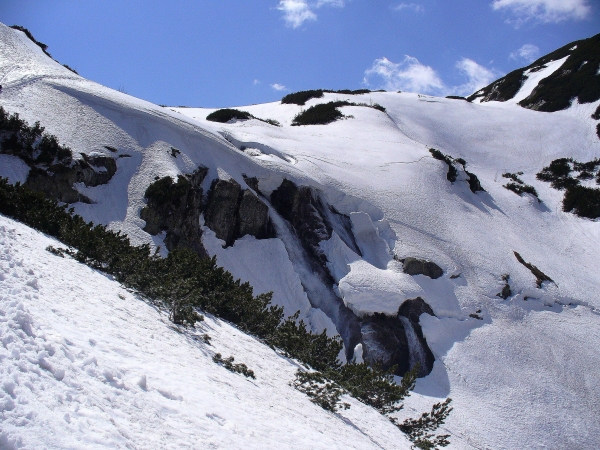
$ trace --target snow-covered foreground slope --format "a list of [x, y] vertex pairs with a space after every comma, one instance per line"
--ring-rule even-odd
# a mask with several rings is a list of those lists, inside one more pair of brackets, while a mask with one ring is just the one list
[[[374, 93], [357, 96], [326, 94], [303, 107], [277, 103], [240, 107], [259, 118], [279, 120], [282, 128], [252, 120], [222, 125], [204, 120], [211, 110], [192, 108], [162, 108], [103, 87], [75, 75], [49, 59], [23, 35], [0, 25], [1, 105], [32, 123], [37, 120], [77, 153], [107, 152], [104, 145], [118, 149], [117, 171], [111, 183], [93, 188], [77, 187], [96, 203], [73, 205], [86, 218], [126, 232], [136, 242], [163, 246], [164, 235], [151, 236], [143, 231], [144, 191], [155, 178], [193, 172], [200, 163], [210, 170], [203, 186], [207, 190], [213, 178], [233, 179], [246, 188], [243, 174], [256, 178], [265, 202], [285, 178], [314, 189], [350, 221], [357, 248], [351, 249], [337, 232], [320, 244], [335, 288], [314, 281], [298, 242], [272, 207], [269, 213], [278, 230], [277, 238], [258, 240], [248, 235], [226, 248], [206, 226], [202, 237], [205, 249], [236, 276], [253, 283], [257, 293], [274, 290], [274, 300], [290, 314], [299, 309], [315, 330], [332, 329], [331, 321], [306, 293], [334, 291], [358, 318], [374, 312], [392, 313], [407, 299], [422, 297], [437, 316], [421, 315], [420, 325], [436, 360], [431, 374], [417, 382], [417, 393], [407, 403], [406, 413], [413, 416], [449, 395], [455, 408], [446, 426], [454, 448], [597, 448], [600, 432], [595, 424], [600, 413], [600, 393], [595, 387], [600, 380], [600, 271], [600, 224], [562, 212], [562, 193], [535, 179], [536, 172], [556, 158], [571, 157], [584, 162], [600, 156], [600, 144], [591, 115], [599, 103], [579, 105], [551, 114], [527, 110], [509, 102], [477, 104], [405, 93]], [[292, 119], [302, 108], [336, 99], [384, 105], [386, 113], [363, 107], [342, 107], [351, 118], [323, 126], [290, 127]], [[454, 185], [446, 179], [447, 165], [430, 157], [429, 146], [467, 162], [467, 170], [476, 174], [486, 192], [471, 193], [462, 173]], [[445, 271], [436, 281], [422, 275], [408, 276], [394, 256], [431, 259]], [[523, 180], [537, 189], [543, 204], [528, 195], [521, 197], [503, 188], [503, 172], [521, 172]], [[19, 181], [27, 178], [27, 167], [8, 157], [0, 158], [0, 175]], [[231, 354], [257, 372], [262, 362], [217, 342], [217, 331], [208, 331], [215, 336], [215, 348], [226, 356]], [[533, 274], [516, 260], [514, 250], [556, 281], [537, 288]], [[503, 275], [508, 275], [512, 294], [505, 300], [497, 296], [504, 286]], [[405, 442], [391, 436], [381, 447], [395, 448]], [[166, 335], [182, 340], [164, 324]], [[178, 157], [171, 156], [171, 146], [182, 152]], [[291, 375], [278, 381], [286, 387]]]
[[[44, 250], [48, 245], [61, 246], [58, 242], [0, 215], [0, 397], [0, 449], [11, 450], [122, 448], [137, 449], [340, 449], [409, 448], [409, 443], [400, 431], [376, 411], [348, 398], [352, 408], [339, 414], [331, 414], [311, 403], [307, 397], [290, 386], [297, 366], [254, 339], [221, 321], [209, 318], [191, 331], [183, 331], [171, 325], [166, 316], [102, 274], [72, 260], [55, 256]], [[254, 380], [230, 372], [211, 361], [216, 352], [247, 364], [257, 376]], [[201, 338], [205, 333], [212, 338], [208, 346]]]

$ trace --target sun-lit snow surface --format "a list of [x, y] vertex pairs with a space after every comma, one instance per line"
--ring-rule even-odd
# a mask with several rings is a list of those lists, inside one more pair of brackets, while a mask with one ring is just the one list
[[[51, 61], [23, 35], [0, 25], [0, 77], [3, 88], [0, 104], [31, 122], [38, 120], [76, 152], [102, 151], [107, 144], [132, 157], [118, 159], [118, 172], [109, 184], [84, 191], [96, 204], [75, 206], [86, 219], [108, 224], [129, 234], [135, 243], [150, 242], [162, 245], [161, 237], [152, 238], [142, 231], [144, 223], [139, 217], [145, 189], [154, 177], [192, 172], [198, 163], [210, 168], [208, 179], [233, 177], [244, 187], [243, 173], [259, 178], [261, 192], [267, 196], [286, 178], [318, 188], [337, 210], [351, 216], [362, 259], [346, 246], [337, 235], [322, 244], [341, 297], [358, 314], [393, 311], [405, 299], [419, 295], [431, 305], [438, 318], [421, 317], [424, 334], [437, 359], [433, 373], [417, 383], [417, 394], [407, 404], [406, 413], [421, 412], [449, 394], [456, 407], [447, 424], [455, 448], [594, 448], [600, 437], [595, 423], [600, 411], [600, 393], [594, 388], [600, 380], [600, 318], [595, 311], [600, 305], [599, 262], [600, 224], [561, 212], [562, 193], [534, 179], [537, 172], [555, 158], [570, 156], [584, 162], [600, 155], [600, 145], [591, 116], [598, 102], [551, 114], [527, 110], [513, 104], [490, 102], [482, 104], [403, 93], [375, 93], [358, 96], [327, 94], [303, 107], [336, 99], [383, 104], [388, 113], [362, 107], [342, 107], [343, 114], [355, 116], [326, 126], [289, 127], [300, 106], [275, 103], [241, 107], [259, 118], [279, 120], [281, 129], [256, 120], [221, 125], [204, 120], [209, 109], [165, 109], [86, 81]], [[305, 267], [287, 262], [295, 249], [276, 240], [259, 241], [246, 237], [224, 250], [211, 233], [205, 231], [204, 244], [233, 274], [251, 282], [259, 293], [273, 289], [275, 301], [289, 311], [300, 310], [315, 329], [332, 327], [320, 310], [309, 307], [299, 279]], [[429, 146], [467, 161], [467, 169], [477, 175], [487, 192], [472, 194], [465, 182], [448, 183], [445, 164], [430, 157]], [[397, 258], [411, 256], [430, 259], [444, 268], [445, 275], [437, 280], [402, 274]], [[528, 196], [520, 197], [502, 187], [506, 172], [524, 171], [523, 180], [537, 189], [543, 204]], [[514, 258], [514, 250], [557, 282], [537, 290], [533, 275]], [[504, 274], [509, 274], [513, 296], [505, 301], [498, 298]], [[23, 169], [13, 164], [0, 167], [0, 175], [24, 176]], [[170, 155], [171, 145], [182, 152], [177, 159]], [[483, 320], [468, 317], [480, 309]]]
[[[0, 448], [7, 450], [122, 448], [149, 449], [353, 449], [410, 448], [409, 444], [400, 431], [376, 411], [348, 398], [352, 408], [337, 415], [326, 412], [288, 384], [293, 379], [297, 366], [259, 342], [221, 321], [208, 318], [194, 330], [183, 333], [169, 323], [167, 317], [105, 276], [69, 258], [60, 258], [44, 250], [48, 245], [61, 246], [58, 242], [0, 215], [0, 413]], [[232, 373], [211, 361], [216, 352], [245, 363], [256, 373], [255, 381]], [[207, 346], [200, 338], [206, 332], [213, 339]]]

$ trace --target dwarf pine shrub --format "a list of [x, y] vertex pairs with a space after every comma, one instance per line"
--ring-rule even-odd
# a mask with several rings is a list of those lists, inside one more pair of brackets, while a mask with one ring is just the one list
[[256, 378], [254, 372], [248, 368], [246, 364], [242, 363], [234, 364], [234, 357], [232, 356], [224, 359], [220, 353], [218, 353], [213, 356], [213, 361], [218, 364], [222, 366], [228, 370], [234, 373], [238, 373], [244, 375], [245, 377], [254, 379]]
[[205, 120], [222, 123], [226, 123], [234, 119], [241, 120], [248, 120], [254, 117], [248, 112], [234, 109], [220, 109], [215, 111], [207, 116]]

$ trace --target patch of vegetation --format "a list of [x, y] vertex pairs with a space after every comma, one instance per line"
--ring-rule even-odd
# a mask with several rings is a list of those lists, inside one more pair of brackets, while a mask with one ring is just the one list
[[52, 57], [48, 52], [47, 50], [48, 46], [36, 40], [30, 31], [26, 28], [22, 26], [18, 25], [13, 25], [9, 27], [20, 31], [21, 31], [26, 34], [27, 37], [33, 42], [41, 48], [44, 53], [48, 56], [52, 58]]
[[51, 166], [56, 164], [69, 165], [72, 160], [72, 152], [68, 147], [61, 145], [56, 137], [44, 132], [45, 129], [37, 121], [33, 126], [29, 126], [25, 121], [20, 118], [18, 113], [13, 114], [9, 114], [0, 105], [0, 153], [12, 155], [19, 157], [31, 167], [36, 164], [41, 164], [47, 166]]
[[312, 402], [328, 411], [335, 412], [340, 408], [345, 409], [350, 408], [349, 404], [341, 402], [340, 398], [345, 392], [341, 387], [321, 373], [298, 370], [295, 379], [291, 385], [308, 396]]
[[549, 166], [543, 168], [536, 176], [536, 178], [542, 181], [549, 182], [554, 189], [561, 190], [578, 185], [579, 183], [578, 179], [573, 179], [570, 175], [572, 171], [573, 159], [571, 158], [560, 158], [551, 162]]
[[284, 104], [296, 104], [302, 106], [309, 100], [313, 98], [322, 98], [324, 91], [322, 90], [309, 90], [305, 91], [301, 91], [294, 93], [288, 94], [282, 98], [281, 103]]
[[245, 120], [256, 119], [274, 126], [282, 126], [278, 121], [271, 119], [262, 119], [258, 118], [247, 112], [234, 109], [221, 109], [216, 111], [215, 111], [207, 116], [205, 120], [222, 123], [227, 123], [233, 119], [240, 120]]
[[600, 218], [600, 189], [581, 186], [575, 186], [567, 189], [563, 201], [563, 211], [568, 212], [572, 212], [578, 216], [593, 219]]
[[370, 107], [378, 110], [382, 112], [386, 111], [384, 107], [378, 104], [371, 105], [364, 103], [354, 103], [346, 101], [336, 101], [334, 102], [325, 103], [315, 105], [297, 114], [292, 121], [292, 126], [311, 125], [325, 125], [343, 118], [349, 118], [352, 116], [344, 116], [337, 108], [345, 106], [353, 106]]
[[248, 378], [256, 379], [254, 372], [250, 369], [244, 363], [234, 364], [234, 357], [231, 357], [223, 359], [221, 354], [218, 353], [213, 356], [213, 361], [218, 364], [222, 366], [228, 370], [232, 372], [241, 374]]
[[447, 178], [452, 184], [457, 180], [458, 172], [455, 166], [455, 163], [460, 164], [468, 177], [467, 180], [470, 190], [474, 193], [481, 191], [485, 191], [476, 175], [466, 170], [466, 166], [467, 162], [462, 158], [458, 158], [454, 159], [438, 150], [433, 148], [428, 149], [435, 160], [436, 159], [446, 163], [448, 167]]
[[504, 173], [502, 176], [513, 181], [502, 186], [505, 188], [516, 193], [521, 196], [525, 193], [531, 194], [538, 199], [538, 202], [542, 202], [541, 201], [538, 194], [536, 190], [533, 186], [525, 184], [518, 176], [523, 172], [519, 172], [518, 174], [512, 173]]
[[[296, 104], [302, 106], [308, 101], [313, 98], [322, 98], [324, 93], [331, 93], [349, 95], [358, 95], [373, 92], [367, 89], [351, 90], [346, 89], [342, 90], [333, 90], [319, 89], [317, 90], [313, 90], [301, 91], [289, 94], [283, 97], [281, 101], [282, 104]], [[378, 92], [386, 92], [384, 91], [375, 91]]]
[[176, 184], [170, 176], [166, 176], [151, 184], [147, 189], [144, 195], [149, 201], [152, 201], [159, 205], [171, 204], [178, 207], [180, 201], [187, 193], [190, 188], [190, 182], [186, 177], [179, 175]]
[[294, 118], [292, 124], [293, 126], [308, 125], [323, 125], [328, 124], [345, 117], [337, 108], [343, 106], [349, 106], [351, 103], [344, 101], [338, 101], [315, 105], [297, 114]]
[[447, 178], [452, 184], [457, 180], [458, 173], [456, 169], [453, 164], [453, 159], [449, 156], [434, 148], [430, 148], [429, 150], [432, 156], [436, 159], [446, 163], [448, 167]]
[[240, 120], [248, 120], [254, 117], [248, 112], [234, 109], [220, 109], [215, 111], [207, 116], [205, 120], [222, 123], [227, 123], [233, 119]]
[[440, 447], [445, 447], [449, 445], [449, 439], [450, 435], [441, 435], [435, 436], [435, 432], [445, 421], [450, 413], [453, 409], [450, 405], [452, 399], [448, 398], [443, 402], [434, 404], [429, 413], [423, 413], [419, 419], [409, 419], [400, 424], [396, 425], [406, 434], [413, 444], [414, 448], [426, 450], [433, 449]]
[[[583, 186], [581, 186], [581, 181], [596, 178], [596, 183], [600, 185], [600, 159], [596, 158], [591, 161], [583, 163], [573, 160], [573, 158], [561, 158], [551, 162], [549, 166], [545, 167], [537, 174], [537, 178], [546, 182], [550, 182], [553, 188], [559, 190], [565, 190], [565, 194], [563, 198], [563, 211], [573, 213], [580, 217], [595, 219], [600, 218], [600, 189]], [[571, 176], [575, 173], [576, 177]]]
[[68, 65], [67, 64], [63, 64], [63, 68], [64, 67], [74, 73], [78, 75], [79, 75], [77, 71]]

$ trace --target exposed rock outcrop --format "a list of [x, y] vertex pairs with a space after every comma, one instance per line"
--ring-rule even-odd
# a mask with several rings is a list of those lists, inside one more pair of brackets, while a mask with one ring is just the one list
[[275, 237], [274, 229], [270, 219], [268, 207], [251, 190], [242, 190], [239, 184], [234, 180], [214, 180], [210, 189], [206, 206], [205, 222], [208, 227], [213, 230], [218, 238], [224, 240], [227, 246], [233, 245], [235, 240], [246, 235], [251, 235], [259, 239], [265, 239]]
[[425, 376], [431, 372], [435, 359], [425, 340], [419, 321], [421, 314], [425, 313], [434, 316], [433, 311], [423, 299], [417, 298], [404, 302], [399, 309], [398, 314], [394, 316], [388, 316], [378, 313], [365, 317], [361, 319], [361, 329], [363, 341], [363, 358], [370, 364], [380, 364], [386, 370], [396, 365], [396, 375], [402, 375], [413, 367], [418, 362], [420, 366], [419, 377]]
[[33, 166], [26, 181], [25, 185], [34, 190], [42, 192], [46, 195], [65, 203], [73, 203], [78, 202], [91, 203], [90, 199], [73, 188], [75, 183], [82, 183], [89, 187], [93, 187], [108, 183], [117, 171], [117, 165], [114, 157], [103, 155], [88, 156], [82, 153], [82, 160], [74, 160], [67, 164], [56, 164], [48, 166]]
[[240, 185], [234, 180], [214, 180], [205, 201], [201, 186], [208, 172], [208, 168], [200, 167], [192, 175], [179, 176], [175, 183], [170, 176], [159, 179], [149, 186], [145, 194], [147, 205], [140, 213], [140, 217], [147, 222], [143, 230], [153, 235], [166, 231], [165, 244], [168, 250], [176, 248], [189, 248], [204, 256], [208, 255], [202, 244], [202, 231], [200, 225], [200, 214], [205, 213], [205, 225], [216, 233], [217, 237], [225, 241], [228, 246], [233, 244], [235, 240], [247, 234], [254, 235], [258, 240], [275, 236], [269, 216], [268, 208], [251, 190], [242, 190]]
[[436, 279], [442, 276], [444, 272], [438, 265], [430, 261], [417, 259], [418, 258], [409, 257], [404, 260], [403, 265], [403, 269], [404, 273], [411, 275], [419, 275], [419, 274], [427, 276], [433, 279]]
[[203, 256], [208, 256], [202, 244], [201, 239], [202, 234], [199, 220], [202, 209], [202, 202], [203, 192], [201, 185], [208, 171], [206, 167], [199, 167], [192, 175], [180, 176], [175, 184], [171, 177], [165, 177], [150, 185], [146, 191], [145, 196], [148, 205], [140, 211], [140, 217], [147, 222], [143, 230], [155, 236], [165, 230], [166, 234], [164, 241], [168, 250], [179, 248], [189, 248]]

